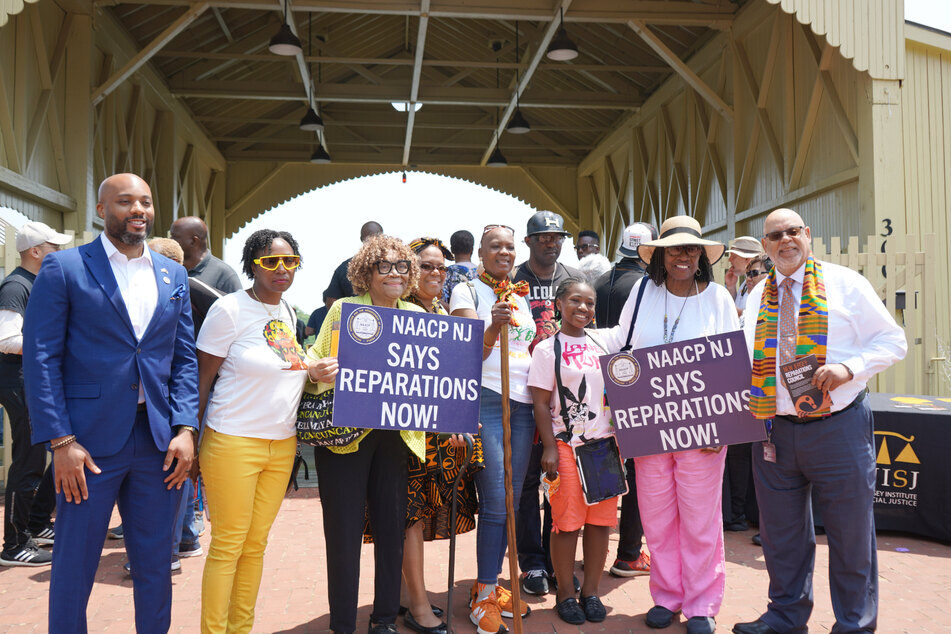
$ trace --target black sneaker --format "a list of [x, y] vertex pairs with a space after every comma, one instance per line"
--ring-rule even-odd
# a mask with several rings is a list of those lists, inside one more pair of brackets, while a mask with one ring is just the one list
[[599, 597], [593, 595], [589, 596], [584, 596], [580, 597], [580, 604], [588, 621], [597, 623], [605, 620], [606, 616], [606, 610]]
[[548, 576], [545, 570], [537, 569], [539, 570], [532, 570], [522, 573], [521, 578], [521, 588], [524, 593], [537, 596], [546, 595], [549, 591], [549, 587]]
[[120, 540], [124, 539], [124, 532], [121, 524], [113, 528], [108, 529], [107, 534], [107, 538], [115, 540]]
[[199, 542], [188, 544], [181, 542], [179, 546], [178, 550], [175, 554], [182, 558], [197, 557], [203, 555], [203, 548]]
[[7, 566], [20, 566], [37, 567], [51, 564], [52, 560], [52, 555], [48, 552], [40, 549], [31, 541], [24, 545], [11, 550], [5, 550], [0, 553], [0, 565]]
[[[580, 581], [576, 575], [573, 575], [573, 586], [575, 593], [580, 593], [581, 585]], [[557, 578], [551, 575], [550, 580], [550, 585], [553, 592], [557, 592], [558, 586]]]
[[32, 536], [37, 545], [54, 545], [55, 531], [53, 525], [49, 525]]
[[559, 618], [569, 624], [578, 625], [585, 623], [586, 619], [585, 612], [574, 597], [569, 597], [556, 605], [556, 610]]

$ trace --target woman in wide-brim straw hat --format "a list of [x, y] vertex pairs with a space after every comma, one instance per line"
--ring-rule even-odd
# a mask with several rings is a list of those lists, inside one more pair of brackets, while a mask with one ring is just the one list
[[[635, 458], [637, 497], [645, 536], [651, 552], [650, 591], [655, 604], [646, 615], [647, 625], [656, 628], [667, 627], [681, 610], [687, 619], [688, 634], [713, 633], [725, 586], [725, 571], [721, 507], [721, 491], [725, 454], [720, 448], [690, 450]], [[644, 293], [630, 340], [632, 348], [644, 348], [737, 330], [739, 325], [733, 300], [725, 288], [713, 282], [712, 265], [724, 255], [724, 244], [703, 238], [699, 222], [687, 216], [675, 216], [663, 222], [659, 239], [640, 244], [637, 252], [647, 264]], [[635, 285], [622, 311], [618, 327], [604, 331], [611, 353], [626, 346], [640, 284]]]

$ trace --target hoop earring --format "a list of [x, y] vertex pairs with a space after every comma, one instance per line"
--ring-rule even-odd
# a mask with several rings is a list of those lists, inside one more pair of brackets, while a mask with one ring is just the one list
[[694, 277], [699, 280], [701, 277], [701, 272], [699, 268], [695, 271], [695, 273]]

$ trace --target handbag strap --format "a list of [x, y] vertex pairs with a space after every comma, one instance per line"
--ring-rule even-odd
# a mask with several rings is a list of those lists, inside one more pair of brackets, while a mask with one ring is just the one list
[[641, 303], [648, 281], [648, 276], [644, 276], [641, 280], [638, 291], [634, 311], [627, 335], [625, 346], [621, 348], [620, 352], [628, 352], [631, 348], [631, 341]]
[[[561, 377], [561, 354], [562, 348], [560, 340], [560, 331], [554, 335], [554, 349], [555, 357], [554, 361], [555, 369], [554, 367], [556, 386], [560, 402], [561, 414], [566, 430], [571, 431], [570, 419], [568, 415], [568, 411], [563, 389], [563, 385]], [[588, 336], [587, 331], [584, 336]]]

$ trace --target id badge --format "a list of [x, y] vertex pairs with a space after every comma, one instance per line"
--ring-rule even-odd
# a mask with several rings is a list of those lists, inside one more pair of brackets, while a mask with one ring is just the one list
[[765, 441], [762, 443], [763, 451], [763, 458], [765, 462], [772, 463], [776, 463], [776, 445], [769, 441]]

